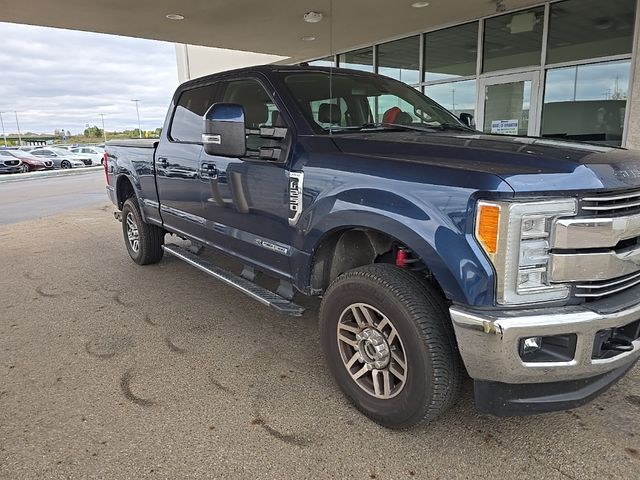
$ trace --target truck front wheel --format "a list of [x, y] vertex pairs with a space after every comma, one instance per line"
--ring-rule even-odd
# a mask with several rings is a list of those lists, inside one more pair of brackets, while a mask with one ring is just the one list
[[151, 264], [159, 262], [163, 256], [164, 230], [156, 226], [145, 223], [142, 219], [138, 204], [135, 198], [131, 197], [124, 202], [122, 213], [122, 221], [124, 240], [129, 254], [133, 261], [141, 265]]
[[351, 270], [339, 276], [327, 290], [320, 307], [320, 334], [323, 349], [333, 375], [341, 389], [360, 411], [382, 426], [402, 429], [433, 420], [455, 402], [458, 393], [462, 375], [460, 359], [446, 304], [437, 290], [407, 270], [384, 264], [375, 264]]

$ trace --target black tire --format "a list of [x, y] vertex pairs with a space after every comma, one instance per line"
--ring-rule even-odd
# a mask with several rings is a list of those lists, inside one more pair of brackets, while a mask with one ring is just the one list
[[69, 161], [65, 160], [64, 159], [61, 163], [61, 168], [64, 169], [70, 169], [71, 167], [71, 165]]
[[29, 172], [29, 168], [28, 165], [24, 164], [23, 164], [21, 169], [21, 173], [27, 173]]
[[[404, 429], [432, 421], [454, 404], [458, 396], [463, 374], [462, 365], [446, 303], [439, 292], [431, 285], [408, 270], [385, 264], [375, 264], [348, 271], [336, 278], [325, 293], [320, 309], [320, 332], [322, 347], [333, 375], [341, 389], [360, 411], [382, 426], [398, 429]], [[343, 361], [337, 333], [340, 319], [350, 306], [358, 303], [367, 304], [391, 320], [400, 339], [406, 365], [404, 385], [394, 397], [381, 399], [364, 390], [351, 375]], [[355, 355], [365, 348], [353, 349]], [[389, 344], [396, 354], [398, 347]], [[360, 368], [356, 362], [352, 368], [356, 370]], [[386, 340], [391, 336], [384, 333]], [[396, 346], [399, 340], [392, 340]], [[395, 363], [392, 358], [389, 365]]]
[[[133, 197], [126, 200], [123, 206], [122, 213], [122, 218], [123, 234], [128, 253], [134, 262], [140, 265], [145, 265], [157, 263], [162, 259], [164, 251], [162, 247], [164, 243], [164, 230], [159, 227], [145, 223], [142, 219], [137, 200]], [[138, 235], [137, 250], [134, 247], [134, 243], [129, 239], [127, 218], [132, 219], [136, 226]]]

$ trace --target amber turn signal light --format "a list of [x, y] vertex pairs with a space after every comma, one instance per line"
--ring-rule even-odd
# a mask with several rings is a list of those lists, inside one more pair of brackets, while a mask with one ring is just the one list
[[500, 213], [500, 207], [498, 206], [485, 204], [480, 204], [477, 218], [476, 229], [476, 236], [478, 240], [487, 253], [492, 255], [498, 252], [497, 251]]

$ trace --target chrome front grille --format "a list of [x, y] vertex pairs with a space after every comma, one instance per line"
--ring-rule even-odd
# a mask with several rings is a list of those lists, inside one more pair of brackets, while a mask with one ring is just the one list
[[4, 163], [5, 166], [16, 166], [19, 164], [19, 160], [5, 160]]
[[607, 191], [588, 194], [579, 201], [579, 214], [575, 217], [560, 218], [556, 221], [553, 228], [549, 271], [551, 282], [571, 284], [574, 296], [587, 301], [597, 300], [640, 285], [640, 188], [624, 190]]
[[581, 210], [585, 213], [592, 215], [616, 215], [640, 212], [640, 191], [638, 189], [625, 192], [605, 193], [587, 197], [582, 199]]
[[592, 299], [598, 299], [610, 295], [621, 292], [627, 289], [640, 284], [640, 271], [632, 274], [610, 280], [589, 282], [581, 282], [575, 285], [575, 296], [579, 298]]

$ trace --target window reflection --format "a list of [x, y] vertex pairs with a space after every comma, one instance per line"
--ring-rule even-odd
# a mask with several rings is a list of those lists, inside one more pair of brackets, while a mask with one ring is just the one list
[[325, 67], [335, 67], [335, 64], [334, 57], [326, 57], [324, 58], [315, 60], [308, 62], [309, 67], [310, 66]]
[[565, 138], [619, 146], [622, 142], [626, 106], [628, 95], [630, 68], [630, 61], [622, 61], [570, 67], [550, 70], [547, 74], [542, 130], [542, 135], [548, 137]]
[[454, 27], [426, 34], [424, 59], [425, 67], [425, 81], [443, 80], [475, 75], [477, 70], [478, 38], [478, 22]]
[[415, 36], [383, 44], [378, 47], [378, 73], [409, 84], [415, 84], [420, 81], [419, 74], [420, 40], [420, 36]]
[[540, 65], [541, 61], [544, 15], [544, 7], [488, 19], [485, 23], [484, 48], [484, 72]]
[[450, 111], [456, 116], [459, 117], [461, 113], [467, 113], [475, 116], [476, 92], [476, 80], [468, 80], [427, 86], [425, 90], [425, 94], [432, 99]]
[[623, 54], [632, 53], [636, 0], [607, 0], [605, 10], [602, 0], [570, 0], [552, 4], [551, 9], [548, 46], [548, 63], [556, 63]]
[[373, 47], [369, 47], [339, 55], [339, 64], [340, 68], [352, 69], [369, 72], [373, 72]]

